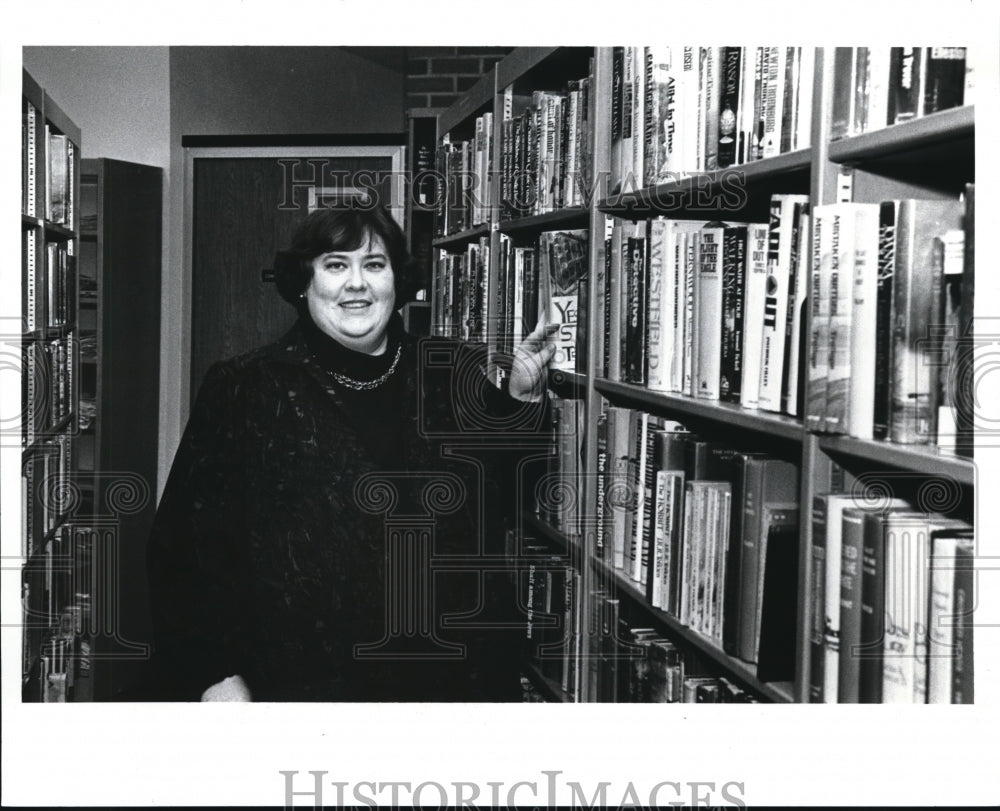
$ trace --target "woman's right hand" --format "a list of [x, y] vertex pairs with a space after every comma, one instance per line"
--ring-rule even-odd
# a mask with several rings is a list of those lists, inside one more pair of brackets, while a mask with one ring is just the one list
[[252, 702], [251, 690], [240, 675], [233, 675], [213, 685], [203, 692], [200, 701], [210, 701]]

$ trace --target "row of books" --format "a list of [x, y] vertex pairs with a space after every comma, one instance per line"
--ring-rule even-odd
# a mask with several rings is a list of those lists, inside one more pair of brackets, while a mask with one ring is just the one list
[[559, 328], [550, 338], [557, 348], [550, 367], [557, 369], [582, 371], [583, 360], [579, 351], [586, 338], [586, 332], [578, 333], [581, 311], [581, 293], [585, 294], [589, 263], [589, 233], [586, 229], [541, 232], [532, 245], [516, 245], [509, 235], [500, 234], [495, 298], [489, 302], [490, 240], [486, 235], [469, 244], [460, 254], [439, 250], [431, 285], [432, 334], [489, 343], [497, 350], [509, 355], [516, 351], [524, 337], [534, 329], [541, 315]]
[[23, 649], [23, 673], [32, 674], [35, 654], [39, 655], [37, 674], [41, 701], [49, 703], [60, 703], [72, 699], [75, 691], [88, 679], [91, 667], [92, 633], [90, 584], [92, 539], [92, 529], [68, 523], [59, 526], [45, 544], [44, 553], [31, 560], [25, 568], [22, 586], [22, 600], [26, 624]]
[[974, 78], [973, 65], [966, 47], [838, 47], [833, 49], [835, 81], [832, 102], [830, 136], [831, 140], [875, 130], [936, 112], [970, 103]]
[[72, 443], [69, 435], [60, 435], [45, 443], [37, 453], [32, 454], [23, 462], [21, 476], [22, 502], [22, 535], [21, 554], [24, 559], [30, 559], [35, 553], [39, 542], [59, 526], [71, 504], [73, 489], [70, 482]]
[[38, 261], [37, 249], [41, 238], [33, 228], [22, 231], [22, 246], [26, 277], [22, 292], [22, 308], [25, 330], [30, 332], [47, 327], [57, 327], [72, 323], [75, 319], [76, 271], [76, 258], [71, 252], [67, 242], [50, 242], [46, 244], [42, 263]]
[[24, 350], [25, 367], [22, 376], [22, 400], [30, 406], [23, 423], [22, 439], [23, 445], [31, 445], [35, 440], [37, 435], [53, 428], [70, 414], [73, 379], [73, 334], [45, 341], [30, 341], [25, 343]]
[[974, 295], [973, 232], [974, 187], [969, 187], [964, 201], [902, 199], [873, 204], [843, 203], [815, 207], [813, 218], [813, 251], [810, 305], [812, 317], [805, 424], [810, 430], [911, 444], [934, 444], [954, 448], [959, 444], [957, 432], [971, 421], [970, 397], [962, 392], [962, 369], [972, 351], [972, 302]]
[[504, 93], [504, 118], [501, 125], [500, 164], [500, 220], [506, 220], [549, 212], [566, 207], [583, 205], [588, 202], [593, 159], [593, 131], [590, 112], [592, 75], [568, 83], [562, 91], [535, 90], [529, 98], [516, 95], [512, 85]]
[[605, 404], [597, 424], [598, 556], [635, 582], [645, 593], [648, 605], [664, 611], [732, 656], [757, 665], [762, 680], [792, 679], [794, 666], [790, 648], [779, 642], [796, 613], [799, 507], [798, 503], [799, 471], [795, 463], [757, 453], [739, 451], [690, 432], [680, 424], [641, 412]]
[[972, 703], [974, 696], [973, 669], [974, 549], [973, 528], [963, 521], [917, 510], [901, 499], [884, 500], [884, 504], [865, 506], [865, 498], [850, 494], [816, 495], [813, 510], [810, 700], [817, 703]]
[[40, 110], [24, 99], [22, 109], [21, 148], [22, 188], [21, 208], [24, 215], [43, 218], [53, 223], [72, 227], [74, 208], [75, 157], [76, 147], [69, 138], [42, 121]]
[[672, 180], [685, 173], [711, 171], [783, 153], [810, 145], [815, 52], [812, 48], [765, 46], [761, 47], [623, 46], [612, 50], [611, 139], [611, 187], [624, 192]]
[[488, 290], [490, 259], [490, 238], [484, 235], [474, 242], [468, 244], [463, 253], [451, 253], [440, 249], [433, 270], [430, 295], [431, 307], [431, 334], [482, 343], [487, 340]]
[[808, 198], [802, 195], [773, 194], [769, 224], [659, 219], [635, 222], [610, 217], [605, 246], [604, 294], [597, 307], [606, 334], [603, 371], [609, 379], [642, 385], [656, 391], [671, 392], [795, 415], [800, 412], [802, 351], [801, 344], [806, 292], [805, 241], [808, 237]]
[[438, 205], [435, 230], [439, 237], [463, 231], [486, 222], [489, 216], [493, 179], [493, 113], [487, 112], [475, 119], [475, 134], [472, 140], [453, 140], [446, 134], [436, 152], [435, 167], [437, 176], [444, 184], [437, 197]]
[[[529, 661], [569, 702], [579, 698], [585, 680], [592, 699], [601, 702], [630, 703], [648, 702], [729, 703], [756, 703], [757, 699], [727, 678], [708, 675], [708, 669], [696, 651], [674, 643], [653, 628], [632, 628], [620, 612], [621, 600], [602, 586], [593, 592], [585, 610], [582, 598], [582, 576], [565, 553], [560, 554], [544, 543], [527, 545], [520, 583], [521, 602], [526, 618], [526, 637]], [[582, 657], [582, 635], [590, 635], [590, 655]]]

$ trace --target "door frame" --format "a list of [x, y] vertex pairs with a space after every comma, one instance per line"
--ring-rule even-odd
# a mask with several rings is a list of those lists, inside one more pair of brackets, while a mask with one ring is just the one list
[[189, 416], [191, 394], [190, 387], [193, 317], [193, 249], [194, 165], [196, 160], [219, 158], [387, 158], [391, 159], [390, 202], [388, 209], [401, 228], [405, 230], [405, 145], [388, 145], [374, 146], [361, 144], [353, 146], [315, 146], [193, 147], [184, 147], [183, 208], [182, 322], [180, 331], [182, 338], [180, 378], [180, 423], [183, 428]]

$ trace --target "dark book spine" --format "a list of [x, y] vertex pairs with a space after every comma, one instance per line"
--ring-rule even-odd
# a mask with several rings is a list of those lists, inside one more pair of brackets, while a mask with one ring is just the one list
[[745, 468], [746, 457], [742, 454], [733, 454], [729, 467], [728, 479], [732, 488], [729, 541], [727, 548], [722, 618], [722, 642], [724, 652], [732, 656], [738, 656], [740, 617], [740, 586], [742, 579], [742, 540], [744, 516]]
[[838, 703], [859, 703], [860, 662], [856, 649], [861, 637], [861, 570], [863, 546], [864, 513], [856, 508], [846, 508], [844, 512], [842, 522], [840, 611], [840, 652], [838, 676]]
[[860, 703], [882, 703], [883, 666], [882, 650], [885, 628], [885, 581], [884, 566], [885, 556], [884, 525], [885, 515], [880, 513], [865, 514], [862, 544], [861, 579], [861, 605], [860, 638], [857, 648], [859, 660], [859, 690], [858, 699]]
[[873, 438], [878, 439], [888, 439], [891, 399], [893, 332], [893, 300], [896, 242], [896, 220], [899, 201], [886, 201], [880, 204], [878, 256], [878, 278], [876, 300], [875, 386], [874, 392]]
[[[808, 210], [809, 205], [796, 202], [793, 207], [791, 228], [791, 249], [789, 265], [787, 306], [785, 324], [784, 350], [782, 370], [781, 407], [782, 412], [789, 413], [790, 380], [792, 373], [792, 358], [796, 356], [793, 350], [793, 342], [799, 337], [795, 334], [796, 312], [796, 290], [801, 282], [798, 278], [799, 270], [799, 256], [803, 246], [802, 213]], [[797, 355], [801, 359], [802, 355]]]
[[923, 115], [963, 105], [966, 74], [966, 47], [930, 47], [923, 50], [926, 66], [923, 94]]
[[723, 311], [720, 366], [720, 400], [740, 404], [743, 357], [743, 317], [747, 230], [745, 226], [726, 227], [723, 239]]
[[813, 498], [810, 588], [810, 674], [809, 691], [810, 703], [824, 703], [825, 699], [824, 689], [825, 659], [824, 634], [825, 629], [824, 616], [825, 612], [826, 546], [826, 499], [820, 495]]
[[645, 385], [646, 329], [646, 286], [645, 241], [642, 237], [628, 238], [627, 247], [627, 283], [628, 287], [626, 347], [627, 355], [626, 378], [628, 382], [640, 385]]
[[958, 453], [969, 458], [973, 458], [974, 434], [973, 407], [974, 399], [973, 382], [975, 378], [971, 367], [973, 359], [975, 278], [975, 184], [970, 183], [965, 186], [965, 209], [963, 221], [964, 233], [964, 258], [960, 292], [961, 300], [959, 314], [959, 351], [955, 362], [957, 367], [955, 371], [957, 407], [955, 415]]
[[953, 641], [954, 649], [952, 665], [952, 704], [974, 704], [974, 658], [973, 635], [974, 631], [973, 612], [976, 602], [974, 591], [975, 578], [974, 569], [974, 549], [971, 541], [958, 542], [956, 549], [954, 592], [954, 614]]
[[889, 97], [888, 120], [890, 124], [900, 123], [921, 115], [921, 75], [925, 67], [922, 63], [923, 49], [916, 47], [892, 47], [890, 58]]
[[719, 127], [717, 161], [719, 169], [733, 165], [736, 161], [737, 147], [737, 126], [739, 119], [739, 94], [741, 83], [740, 69], [741, 65], [742, 48], [738, 46], [727, 46], [722, 48], [722, 78], [719, 108]]

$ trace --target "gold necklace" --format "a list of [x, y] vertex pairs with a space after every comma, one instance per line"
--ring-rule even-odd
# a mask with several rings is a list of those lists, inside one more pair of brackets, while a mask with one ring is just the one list
[[397, 348], [394, 359], [389, 369], [378, 378], [368, 381], [359, 381], [337, 372], [330, 371], [336, 382], [346, 387], [356, 390], [371, 390], [383, 384], [394, 372], [401, 357], [402, 343]]

